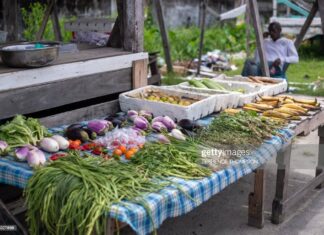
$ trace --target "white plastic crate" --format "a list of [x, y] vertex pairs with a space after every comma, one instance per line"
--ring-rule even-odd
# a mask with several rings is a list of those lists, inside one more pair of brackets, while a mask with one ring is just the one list
[[[222, 94], [218, 95], [209, 95], [205, 94], [193, 93], [189, 91], [181, 91], [170, 89], [166, 87], [150, 86], [145, 87], [141, 88], [124, 93], [120, 94], [119, 99], [121, 110], [125, 112], [132, 109], [137, 110], [146, 110], [153, 113], [154, 116], [159, 116], [166, 115], [174, 119], [178, 120], [185, 119], [196, 120], [208, 115], [216, 111], [216, 107], [221, 106], [217, 104], [223, 104]], [[188, 106], [184, 106], [156, 101], [152, 101], [138, 98], [146, 92], [152, 90], [165, 93], [166, 95], [175, 96], [185, 97], [194, 99], [198, 99], [198, 101]]]

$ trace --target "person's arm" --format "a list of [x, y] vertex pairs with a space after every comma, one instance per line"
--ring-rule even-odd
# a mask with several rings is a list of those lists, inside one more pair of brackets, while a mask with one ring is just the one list
[[287, 53], [287, 57], [285, 57], [283, 62], [285, 63], [289, 63], [289, 64], [293, 63], [297, 63], [299, 62], [299, 58], [298, 53], [296, 49], [296, 47], [295, 47], [293, 42], [289, 40], [288, 43]]

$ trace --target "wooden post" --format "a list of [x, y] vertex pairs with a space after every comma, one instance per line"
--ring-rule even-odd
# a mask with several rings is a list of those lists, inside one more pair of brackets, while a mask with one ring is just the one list
[[[305, 21], [303, 26], [302, 27], [300, 32], [297, 36], [294, 44], [297, 50], [298, 50], [299, 47], [303, 40], [305, 35], [306, 35], [307, 31], [309, 28], [318, 10], [318, 3], [316, 0], [313, 5], [309, 14]], [[289, 67], [289, 64], [285, 64], [287, 65], [283, 68], [285, 72]]]
[[259, 13], [257, 2], [256, 0], [249, 0], [252, 18], [253, 23], [256, 35], [257, 48], [260, 59], [260, 63], [263, 76], [271, 77], [270, 76], [269, 69], [266, 57], [264, 50], [263, 35], [261, 27], [261, 25]]
[[18, 39], [18, 14], [17, 16], [18, 10], [18, 5], [17, 0], [2, 0], [3, 13], [4, 25], [4, 30], [9, 33], [8, 34], [7, 37], [7, 41], [17, 41]]
[[124, 14], [123, 15], [123, 30], [124, 38], [123, 47], [126, 51], [137, 52], [141, 52], [145, 49], [143, 48], [144, 44], [144, 0], [125, 0], [123, 7]]
[[164, 20], [163, 13], [162, 5], [160, 0], [153, 0], [154, 7], [156, 11], [157, 17], [161, 35], [162, 41], [167, 67], [168, 72], [172, 72], [173, 70], [172, 61], [171, 56], [170, 49], [167, 32]]
[[273, 17], [277, 17], [277, 0], [273, 0]]
[[52, 12], [55, 2], [55, 0], [50, 0], [50, 1], [44, 14], [43, 20], [40, 27], [38, 32], [36, 34], [36, 39], [37, 41], [41, 40], [45, 31], [47, 23]]
[[248, 219], [248, 225], [258, 228], [263, 228], [264, 224], [264, 213], [265, 183], [265, 169], [261, 168], [260, 168], [255, 171], [254, 187], [254, 191], [249, 194], [249, 198]]
[[272, 209], [272, 223], [277, 224], [281, 223], [282, 222], [284, 218], [284, 214], [283, 203], [287, 198], [288, 179], [289, 175], [290, 167], [291, 145], [293, 144], [289, 143], [278, 153], [277, 160], [277, 173], [276, 190], [275, 199], [273, 200]]
[[250, 52], [250, 47], [251, 33], [250, 22], [251, 24], [250, 9], [250, 5], [248, 0], [246, 2], [246, 11], [245, 16], [246, 32], [246, 50], [247, 58], [249, 58], [251, 53]]
[[143, 59], [145, 60], [138, 60], [133, 62], [132, 75], [132, 84], [133, 89], [139, 88], [147, 85], [148, 81], [147, 76], [148, 73], [147, 68], [148, 63], [147, 59]]
[[318, 3], [320, 15], [322, 24], [322, 30], [324, 34], [324, 4], [323, 0], [317, 0], [316, 2]]
[[55, 38], [58, 41], [63, 41], [63, 39], [60, 26], [59, 21], [57, 7], [55, 3], [53, 6], [53, 8], [51, 17], [52, 21], [53, 27]]
[[318, 3], [316, 0], [313, 5], [309, 14], [305, 21], [303, 26], [302, 27], [300, 32], [297, 36], [295, 42], [295, 47], [298, 49], [300, 45], [303, 40], [304, 36], [306, 35], [307, 31], [309, 28], [318, 10]]
[[201, 60], [203, 48], [204, 42], [205, 25], [206, 15], [206, 0], [201, 0], [200, 3], [200, 9], [201, 15], [200, 13], [201, 18], [200, 20], [201, 24], [200, 26], [201, 30], [200, 37], [199, 49], [198, 58], [198, 62], [197, 75], [196, 73], [197, 77], [200, 73]]
[[[319, 141], [319, 145], [318, 160], [316, 171], [316, 176], [320, 175], [324, 170], [324, 126], [320, 126], [318, 130]], [[318, 185], [317, 189], [320, 189], [324, 187], [324, 181], [322, 184]]]

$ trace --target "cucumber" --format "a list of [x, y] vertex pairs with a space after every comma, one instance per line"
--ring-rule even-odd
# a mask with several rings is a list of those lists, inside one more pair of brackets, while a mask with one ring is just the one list
[[199, 88], [209, 88], [201, 82], [197, 80], [193, 79], [194, 80], [189, 80], [189, 84], [194, 87]]
[[203, 78], [202, 83], [210, 89], [222, 90], [226, 90], [225, 88], [218, 83], [210, 79], [204, 79]]

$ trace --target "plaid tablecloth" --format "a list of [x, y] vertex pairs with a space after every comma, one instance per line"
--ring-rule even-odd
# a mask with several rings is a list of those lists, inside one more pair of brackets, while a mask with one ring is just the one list
[[[251, 172], [262, 165], [270, 159], [276, 156], [278, 151], [282, 148], [286, 141], [293, 137], [293, 131], [286, 129], [280, 132], [286, 139], [275, 136], [270, 139], [265, 141], [259, 148], [248, 156], [243, 157], [240, 161], [235, 162], [225, 169], [213, 173], [210, 177], [199, 180], [192, 181], [176, 178], [172, 178], [177, 186], [169, 186], [157, 193], [146, 194], [142, 200], [150, 209], [150, 216], [144, 207], [138, 204], [126, 202], [119, 204], [113, 205], [112, 210], [106, 213], [111, 217], [126, 223], [138, 234], [148, 234], [156, 228], [160, 226], [165, 219], [182, 215], [190, 211], [219, 192], [232, 183]], [[33, 172], [31, 168], [25, 163], [16, 162], [9, 158], [0, 158], [0, 183], [16, 186], [22, 188], [26, 186], [28, 179], [32, 176]], [[62, 130], [63, 127], [52, 129], [54, 132]], [[180, 191], [177, 187], [181, 187]]]

